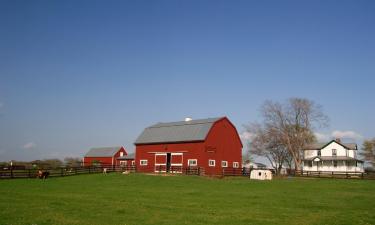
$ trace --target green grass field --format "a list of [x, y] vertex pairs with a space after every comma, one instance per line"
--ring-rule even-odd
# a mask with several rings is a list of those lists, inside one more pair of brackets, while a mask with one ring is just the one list
[[253, 181], [243, 178], [231, 178], [219, 179], [191, 176], [155, 176], [139, 174], [124, 175], [120, 174], [111, 174], [107, 175], [95, 174], [50, 179], [46, 180], [30, 179], [0, 180], [0, 224], [135, 224], [357, 224], [375, 224], [375, 181], [357, 180], [311, 179], [280, 179], [266, 182], [260, 181]]

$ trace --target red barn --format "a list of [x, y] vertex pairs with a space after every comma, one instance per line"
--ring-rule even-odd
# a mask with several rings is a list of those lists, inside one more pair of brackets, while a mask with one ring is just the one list
[[111, 147], [91, 148], [89, 151], [84, 157], [83, 160], [84, 166], [98, 165], [115, 166], [123, 165], [124, 164], [131, 165], [131, 161], [134, 161], [134, 157], [125, 157], [128, 155], [124, 147], [120, 146], [122, 147]]
[[171, 170], [171, 166], [174, 171], [179, 168], [191, 167], [197, 167], [204, 168], [205, 173], [209, 175], [221, 174], [224, 168], [240, 168], [242, 160], [242, 144], [235, 126], [225, 117], [213, 118], [196, 120], [186, 119], [185, 121], [165, 123], [158, 123], [147, 128], [143, 132], [137, 139], [135, 143], [136, 147], [136, 160], [137, 170], [141, 172], [167, 172]]

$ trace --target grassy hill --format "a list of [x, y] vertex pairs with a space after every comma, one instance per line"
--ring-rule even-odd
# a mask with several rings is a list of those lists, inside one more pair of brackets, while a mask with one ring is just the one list
[[357, 180], [311, 179], [282, 179], [265, 182], [259, 181], [251, 181], [245, 178], [234, 178], [216, 179], [204, 177], [188, 176], [155, 176], [139, 174], [124, 175], [120, 174], [111, 174], [107, 175], [97, 174], [57, 178], [45, 180], [31, 179], [0, 180], [0, 224], [153, 224], [358, 224], [375, 224], [375, 181]]

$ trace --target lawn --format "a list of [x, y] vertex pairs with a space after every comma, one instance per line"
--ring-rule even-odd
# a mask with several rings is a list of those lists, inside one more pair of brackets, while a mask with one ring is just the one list
[[357, 224], [375, 224], [375, 181], [357, 180], [311, 179], [279, 179], [267, 182], [259, 181], [251, 181], [245, 178], [231, 178], [219, 179], [191, 176], [156, 176], [140, 174], [123, 175], [119, 174], [95, 174], [56, 178], [46, 180], [28, 179], [0, 180], [0, 224], [121, 224]]

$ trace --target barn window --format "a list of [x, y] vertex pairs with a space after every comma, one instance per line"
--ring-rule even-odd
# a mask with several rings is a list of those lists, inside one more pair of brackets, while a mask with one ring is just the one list
[[148, 160], [140, 160], [140, 165], [142, 166], [146, 166], [148, 164]]
[[123, 152], [120, 152], [120, 157], [121, 157], [125, 154]]
[[332, 149], [332, 156], [337, 156], [337, 150], [336, 149]]
[[239, 163], [237, 162], [233, 162], [233, 168], [239, 168]]
[[131, 163], [131, 165], [135, 166], [133, 165], [135, 165], [135, 161], [133, 160]]
[[209, 160], [209, 166], [214, 167], [215, 167], [215, 160]]
[[226, 161], [222, 161], [221, 164], [222, 167], [228, 167], [228, 162]]
[[188, 166], [197, 166], [197, 159], [189, 159], [188, 162]]

